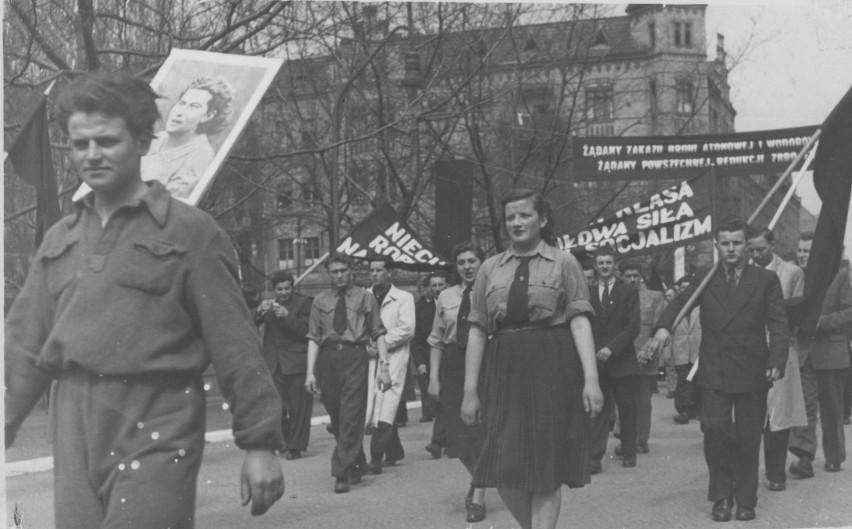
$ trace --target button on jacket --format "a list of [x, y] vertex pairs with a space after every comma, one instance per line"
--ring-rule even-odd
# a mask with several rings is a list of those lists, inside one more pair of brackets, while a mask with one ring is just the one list
[[308, 339], [322, 345], [329, 343], [355, 343], [366, 346], [370, 339], [374, 340], [387, 333], [382, 323], [380, 309], [374, 295], [367, 290], [357, 286], [352, 286], [346, 290], [345, 299], [347, 314], [347, 328], [342, 335], [337, 334], [333, 329], [334, 314], [338, 300], [338, 292], [332, 289], [321, 292], [314, 300], [309, 322]]
[[[6, 321], [6, 372], [19, 374], [9, 381], [6, 427], [24, 419], [27, 395], [45, 389], [48, 377], [73, 368], [105, 375], [134, 375], [156, 373], [200, 375], [212, 361], [226, 401], [234, 416], [233, 428], [237, 445], [243, 448], [276, 448], [281, 442], [279, 427], [280, 401], [261, 357], [259, 336], [238, 284], [234, 249], [228, 237], [209, 215], [172, 198], [159, 182], [152, 182], [143, 197], [118, 209], [103, 228], [90, 200], [78, 201], [75, 214], [66, 217], [49, 230], [33, 262], [26, 282]], [[238, 393], [236, 388], [253, 388]]]
[[[528, 304], [530, 324], [555, 326], [567, 323], [575, 316], [582, 313], [594, 315], [589, 299], [588, 288], [579, 263], [570, 253], [548, 245], [542, 240], [532, 253], [533, 257], [529, 264], [530, 272], [528, 283]], [[511, 249], [487, 259], [480, 268], [471, 295], [471, 310], [468, 321], [486, 330], [486, 334], [493, 334], [499, 330], [505, 317], [509, 290], [520, 261], [519, 255]]]

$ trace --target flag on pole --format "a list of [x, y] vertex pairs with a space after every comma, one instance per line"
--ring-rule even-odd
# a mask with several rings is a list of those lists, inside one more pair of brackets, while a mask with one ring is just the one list
[[36, 189], [37, 197], [36, 220], [36, 246], [40, 244], [45, 232], [61, 217], [58, 200], [57, 184], [52, 159], [47, 120], [47, 97], [41, 96], [39, 102], [21, 130], [13, 141], [8, 152], [9, 158], [18, 174]]
[[813, 173], [814, 186], [822, 202], [807, 267], [804, 300], [791, 310], [791, 317], [806, 331], [815, 329], [825, 295], [830, 284], [837, 274], [842, 257], [846, 223], [852, 189], [852, 87], [824, 122], [816, 153]]
[[389, 203], [385, 202], [379, 206], [357, 226], [350, 233], [337, 247], [335, 251], [360, 259], [368, 259], [378, 255], [391, 256], [398, 268], [413, 271], [431, 271], [447, 266], [446, 260], [431, 250], [401, 218]]

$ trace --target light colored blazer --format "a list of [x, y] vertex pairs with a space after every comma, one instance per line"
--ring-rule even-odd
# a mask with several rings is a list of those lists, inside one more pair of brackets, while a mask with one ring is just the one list
[[393, 388], [382, 393], [376, 386], [376, 380], [379, 364], [376, 357], [369, 360], [368, 398], [366, 424], [377, 426], [379, 421], [393, 424], [403, 392], [410, 354], [410, 343], [413, 338], [416, 325], [415, 303], [413, 295], [392, 285], [381, 305], [381, 320], [387, 331], [385, 338], [388, 351], [389, 373]]
[[667, 358], [672, 358], [674, 366], [681, 365], [693, 364], [699, 355], [702, 332], [700, 320], [700, 307], [696, 307], [686, 318], [685, 316], [674, 330], [672, 334], [671, 342], [666, 351]]
[[[807, 426], [807, 418], [800, 376], [798, 354], [798, 345], [794, 334], [793, 336], [783, 378], [775, 382], [768, 392], [767, 401], [767, 410], [769, 426], [771, 431], [777, 431], [796, 426]], [[804, 272], [795, 264], [781, 259], [778, 255], [773, 255], [773, 259], [765, 269], [776, 272], [781, 282], [783, 296], [785, 300], [794, 297], [802, 297], [804, 290]]]

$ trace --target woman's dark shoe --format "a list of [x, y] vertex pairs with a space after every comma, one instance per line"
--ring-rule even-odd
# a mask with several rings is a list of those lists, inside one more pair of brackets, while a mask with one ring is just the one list
[[470, 487], [468, 493], [466, 494], [465, 501], [465, 510], [469, 510], [472, 503], [474, 491], [474, 487]]
[[486, 513], [486, 509], [485, 505], [472, 502], [467, 509], [467, 514], [466, 521], [472, 523], [479, 522], [485, 519]]

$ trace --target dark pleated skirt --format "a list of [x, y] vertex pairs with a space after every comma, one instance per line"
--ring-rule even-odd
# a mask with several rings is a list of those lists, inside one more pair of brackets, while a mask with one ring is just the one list
[[509, 487], [535, 494], [551, 494], [564, 483], [572, 488], [581, 487], [590, 482], [590, 420], [583, 407], [582, 392], [584, 381], [582, 367], [570, 330], [566, 325], [522, 330], [493, 335], [483, 360], [484, 382], [480, 389], [482, 410], [485, 426], [485, 441], [474, 472], [472, 484], [477, 487]]
[[468, 426], [462, 421], [460, 412], [464, 394], [465, 364], [465, 351], [457, 344], [453, 343], [446, 346], [442, 354], [439, 372], [440, 390], [440, 410], [445, 427], [447, 438], [447, 455], [451, 458], [459, 458], [475, 461], [480, 454], [484, 439], [484, 425]]

